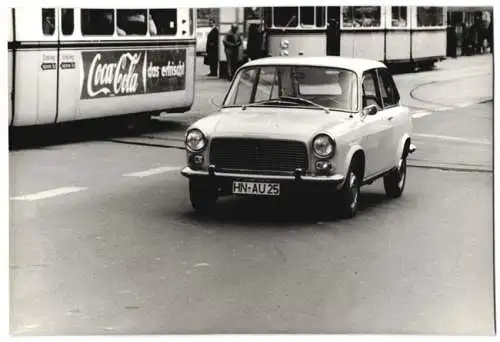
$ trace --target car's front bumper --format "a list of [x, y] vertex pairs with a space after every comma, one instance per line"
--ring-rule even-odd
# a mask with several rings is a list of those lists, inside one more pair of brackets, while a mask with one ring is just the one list
[[232, 181], [269, 182], [277, 182], [286, 186], [287, 187], [294, 187], [299, 186], [302, 188], [307, 187], [320, 189], [325, 187], [326, 184], [329, 187], [338, 188], [343, 184], [345, 177], [339, 174], [329, 175], [320, 175], [316, 176], [304, 175], [297, 171], [292, 175], [287, 175], [281, 174], [277, 175], [267, 174], [243, 173], [238, 173], [222, 171], [216, 171], [214, 167], [210, 167], [208, 171], [204, 170], [195, 170], [188, 166], [181, 170], [182, 175], [188, 178], [202, 178], [220, 184], [227, 184]]

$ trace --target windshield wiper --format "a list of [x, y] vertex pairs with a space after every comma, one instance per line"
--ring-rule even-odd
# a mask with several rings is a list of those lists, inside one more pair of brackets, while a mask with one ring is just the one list
[[264, 106], [267, 104], [285, 104], [287, 103], [292, 104], [296, 104], [296, 102], [288, 101], [284, 101], [280, 99], [274, 99], [270, 100], [266, 100], [248, 104], [242, 105], [242, 110], [244, 110], [248, 107], [253, 107]]
[[315, 106], [322, 109], [328, 114], [330, 113], [330, 112], [329, 108], [326, 107], [312, 101], [308, 100], [304, 98], [288, 96], [280, 96], [280, 99], [284, 99], [286, 100], [298, 102], [305, 103]]

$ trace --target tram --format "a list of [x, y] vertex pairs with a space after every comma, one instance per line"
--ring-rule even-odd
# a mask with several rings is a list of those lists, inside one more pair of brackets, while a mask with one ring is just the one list
[[87, 119], [134, 114], [152, 115], [162, 112], [185, 112], [191, 108], [194, 98], [196, 47], [194, 9], [183, 8], [165, 9], [119, 9], [33, 8], [12, 8], [8, 23], [8, 57], [9, 127], [45, 125]]
[[383, 6], [347, 6], [339, 7], [311, 6], [309, 7], [265, 7], [260, 9], [267, 47], [266, 55], [276, 56], [284, 53], [290, 55], [319, 56], [328, 55], [364, 58], [382, 61], [388, 65], [401, 64], [425, 67], [431, 67], [437, 61], [444, 59], [446, 55], [446, 7]]

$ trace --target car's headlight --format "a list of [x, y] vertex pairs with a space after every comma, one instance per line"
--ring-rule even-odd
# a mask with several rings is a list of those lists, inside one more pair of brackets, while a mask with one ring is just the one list
[[187, 149], [192, 152], [199, 152], [203, 150], [206, 146], [206, 141], [205, 137], [202, 132], [198, 129], [193, 129], [186, 133], [186, 135], [185, 144]]
[[312, 143], [313, 151], [318, 157], [323, 158], [327, 158], [332, 157], [335, 151], [335, 143], [333, 139], [327, 135], [325, 134], [320, 134], [314, 138]]

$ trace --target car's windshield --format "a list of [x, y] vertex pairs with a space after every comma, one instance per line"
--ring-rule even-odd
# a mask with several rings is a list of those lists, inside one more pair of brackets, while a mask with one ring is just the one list
[[299, 66], [287, 66], [259, 66], [243, 68], [238, 74], [224, 102], [224, 106], [269, 106], [277, 104], [281, 106], [298, 106], [315, 108], [322, 106], [334, 110], [353, 112], [357, 110], [358, 104], [357, 76], [353, 71], [329, 67]]

